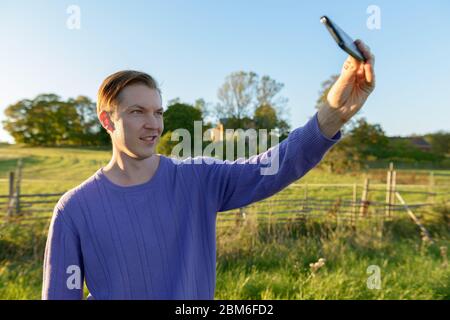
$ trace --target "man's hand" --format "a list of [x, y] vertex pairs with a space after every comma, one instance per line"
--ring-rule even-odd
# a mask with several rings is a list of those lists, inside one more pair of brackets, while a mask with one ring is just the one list
[[375, 78], [374, 67], [375, 59], [374, 55], [370, 53], [370, 48], [364, 44], [361, 40], [356, 40], [355, 43], [361, 51], [367, 62], [361, 62], [350, 56], [346, 60], [342, 69], [341, 74], [330, 90], [327, 96], [327, 102], [318, 112], [319, 125], [322, 132], [329, 138], [333, 137], [348, 120], [361, 109], [363, 105], [375, 87]]

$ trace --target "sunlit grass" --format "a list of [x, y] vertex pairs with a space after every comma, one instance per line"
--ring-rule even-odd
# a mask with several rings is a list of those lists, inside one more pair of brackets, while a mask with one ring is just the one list
[[[345, 224], [336, 225], [336, 220], [330, 217], [314, 218], [314, 213], [304, 221], [291, 225], [285, 224], [269, 226], [256, 222], [258, 212], [298, 209], [305, 194], [305, 184], [308, 184], [307, 193], [308, 199], [352, 199], [353, 189], [352, 184], [358, 184], [357, 199], [361, 198], [363, 179], [369, 176], [371, 185], [381, 189], [369, 193], [371, 201], [385, 202], [384, 185], [387, 173], [382, 170], [341, 174], [330, 174], [316, 167], [293, 186], [251, 208], [246, 209], [247, 218], [237, 228], [234, 221], [229, 222], [232, 227], [218, 225], [217, 242], [217, 276], [216, 299], [450, 299], [449, 269], [442, 266], [443, 258], [438, 251], [441, 246], [450, 247], [448, 219], [448, 208], [443, 203], [448, 200], [448, 179], [440, 177], [436, 180], [435, 190], [442, 193], [434, 197], [427, 195], [403, 192], [402, 195], [407, 203], [434, 201], [443, 205], [423, 208], [415, 213], [421, 217], [436, 243], [430, 246], [423, 245], [417, 226], [410, 220], [405, 211], [396, 211], [394, 221], [382, 223], [365, 219], [358, 220], [355, 225], [356, 231]], [[24, 165], [21, 193], [62, 193], [84, 181], [102, 166], [108, 163], [111, 152], [106, 150], [71, 148], [26, 148], [14, 146], [0, 147], [0, 194], [8, 194], [8, 172], [15, 170], [18, 158], [22, 158]], [[38, 220], [20, 224], [10, 223], [0, 225], [0, 299], [40, 299], [42, 278], [42, 262], [49, 220]], [[429, 191], [428, 181], [429, 171], [425, 170], [420, 176], [407, 170], [398, 170], [397, 179], [404, 183], [415, 182], [424, 186], [403, 187], [412, 191]], [[367, 268], [371, 265], [378, 265], [381, 271], [382, 289], [372, 290], [367, 288]], [[309, 265], [321, 258], [327, 259], [325, 264], [313, 277]], [[332, 183], [351, 184], [347, 187], [341, 188], [311, 185]], [[271, 199], [294, 199], [275, 207]], [[38, 206], [48, 208], [48, 212], [38, 214], [50, 218], [52, 205]], [[442, 170], [436, 173], [450, 173]]]

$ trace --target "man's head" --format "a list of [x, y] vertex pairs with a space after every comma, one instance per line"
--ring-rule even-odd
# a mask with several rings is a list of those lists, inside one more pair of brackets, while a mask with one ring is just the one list
[[106, 78], [98, 90], [97, 111], [98, 117], [102, 125], [111, 136], [113, 146], [118, 152], [122, 152], [135, 159], [144, 159], [152, 156], [155, 152], [156, 145], [163, 130], [163, 114], [161, 92], [155, 80], [149, 75], [145, 73], [131, 70], [127, 70], [114, 73]]

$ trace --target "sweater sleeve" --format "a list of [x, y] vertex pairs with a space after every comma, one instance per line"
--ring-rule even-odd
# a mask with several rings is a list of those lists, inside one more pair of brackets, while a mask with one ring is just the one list
[[43, 269], [42, 300], [83, 300], [84, 271], [79, 238], [73, 228], [68, 224], [64, 215], [66, 211], [56, 205], [54, 211], [53, 216], [51, 221], [46, 244]]
[[341, 130], [332, 139], [326, 137], [319, 129], [317, 113], [303, 126], [292, 131], [287, 138], [277, 145], [258, 155], [253, 156], [246, 160], [240, 159], [233, 161], [216, 161], [212, 164], [207, 164], [206, 177], [206, 185], [207, 191], [215, 203], [218, 212], [238, 208], [266, 198], [280, 191], [303, 176], [320, 162], [328, 150], [341, 139]]

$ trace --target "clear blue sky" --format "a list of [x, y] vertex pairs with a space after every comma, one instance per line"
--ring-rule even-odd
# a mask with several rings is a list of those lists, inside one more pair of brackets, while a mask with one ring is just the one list
[[[450, 0], [410, 1], [313, 1], [306, 3], [302, 1], [92, 1], [77, 0], [71, 1], [2, 1], [0, 3], [0, 119], [4, 119], [4, 107], [21, 99], [32, 98], [41, 93], [56, 93], [64, 98], [86, 95], [95, 100], [97, 88], [106, 76], [121, 69], [138, 69], [151, 74], [161, 83], [165, 102], [178, 96], [183, 101], [193, 103], [198, 97], [210, 102], [217, 103], [217, 90], [223, 82], [226, 75], [238, 70], [253, 71], [261, 75], [266, 74], [285, 84], [282, 94], [289, 99], [290, 123], [294, 128], [301, 125], [316, 112], [314, 108], [321, 82], [334, 73], [338, 73], [346, 56], [335, 44], [319, 21], [320, 15], [327, 14], [353, 37], [363, 39], [376, 55], [377, 89], [360, 113], [372, 123], [379, 123], [388, 135], [422, 134], [442, 130], [450, 130]], [[81, 30], [71, 30], [66, 27], [67, 7], [74, 4], [81, 8]], [[378, 5], [381, 10], [381, 30], [369, 30], [366, 25], [368, 5]], [[0, 140], [12, 140], [4, 131], [0, 131]]]

